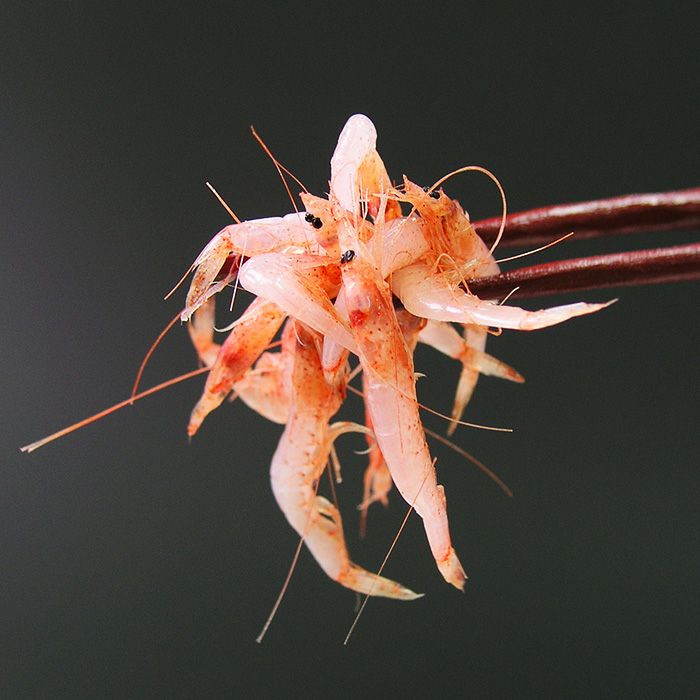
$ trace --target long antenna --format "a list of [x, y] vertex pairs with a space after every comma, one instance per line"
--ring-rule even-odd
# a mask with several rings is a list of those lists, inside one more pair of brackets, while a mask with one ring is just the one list
[[499, 243], [503, 234], [505, 228], [507, 213], [507, 202], [505, 192], [498, 178], [489, 170], [481, 166], [472, 165], [459, 168], [449, 173], [441, 178], [428, 189], [428, 194], [435, 190], [450, 178], [458, 174], [469, 172], [479, 172], [485, 175], [495, 183], [499, 191], [502, 202], [502, 208], [501, 223], [496, 238], [489, 251], [489, 255], [492, 255]]
[[170, 386], [199, 375], [209, 371], [210, 367], [202, 367], [169, 380], [118, 403], [102, 411], [30, 444], [20, 448], [21, 452], [29, 453], [57, 439], [99, 420], [104, 417], [139, 400]]
[[206, 185], [238, 225], [242, 223], [239, 218], [214, 187], [207, 181], [205, 183]]
[[305, 193], [310, 192], [297, 176], [296, 176], [275, 157], [267, 145], [255, 130], [254, 126], [251, 125], [251, 132], [253, 136], [274, 164], [282, 180], [288, 195], [296, 211], [296, 206], [285, 178], [282, 173], [283, 172], [290, 176], [302, 189]]
[[[417, 405], [424, 410], [443, 419], [452, 423], [453, 422], [459, 425], [490, 431], [512, 433], [514, 429], [510, 428], [500, 427], [478, 424], [460, 420], [455, 421], [454, 419], [431, 408], [417, 401]], [[364, 396], [363, 392], [349, 385], [348, 384], [347, 389], [359, 396]], [[401, 395], [406, 396], [405, 392], [398, 391]]]
[[[426, 470], [426, 473], [416, 495], [413, 500], [390, 547], [377, 573], [377, 577], [381, 576], [383, 570], [405, 527], [409, 517], [413, 510], [416, 502], [428, 477], [435, 465], [436, 461], [434, 458], [430, 468]], [[363, 612], [374, 589], [375, 579], [369, 591], [366, 595], [360, 608], [344, 640], [343, 645], [346, 646]]]
[[143, 373], [148, 362], [153, 353], [164, 337], [174, 325], [180, 317], [180, 311], [175, 316], [166, 326], [161, 332], [151, 346], [145, 355], [138, 370], [132, 389], [131, 396], [132, 402], [136, 396]]

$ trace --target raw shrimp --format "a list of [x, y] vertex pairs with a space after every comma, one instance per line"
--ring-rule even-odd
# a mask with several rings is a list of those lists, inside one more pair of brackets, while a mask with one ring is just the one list
[[[304, 211], [244, 222], [238, 220], [215, 235], [193, 262], [194, 276], [179, 318], [190, 323], [189, 330], [198, 358], [209, 372], [203, 392], [192, 412], [186, 432], [193, 437], [208, 414], [230, 396], [239, 397], [261, 415], [286, 427], [270, 464], [272, 490], [282, 512], [329, 577], [356, 592], [408, 600], [420, 597], [406, 587], [355, 565], [349, 558], [338, 507], [317, 493], [318, 481], [330, 457], [335, 461], [334, 440], [344, 432], [364, 432], [370, 449], [370, 462], [365, 473], [361, 521], [372, 501], [387, 503], [392, 481], [406, 502], [421, 516], [431, 553], [444, 580], [461, 590], [467, 578], [451, 540], [444, 487], [439, 484], [419, 413], [413, 359], [415, 346], [420, 341], [459, 361], [462, 366], [448, 432], [455, 430], [481, 373], [521, 382], [521, 375], [484, 351], [489, 328], [535, 330], [600, 310], [607, 304], [572, 304], [533, 311], [478, 298], [469, 291], [470, 280], [499, 272], [492, 251], [478, 236], [461, 204], [447, 195], [442, 187], [450, 176], [473, 169], [489, 175], [500, 188], [505, 222], [505, 195], [492, 174], [476, 166], [463, 167], [424, 189], [404, 176], [402, 184], [394, 187], [376, 147], [377, 131], [365, 115], [353, 115], [343, 128], [331, 161], [330, 186], [327, 198], [301, 192]], [[229, 328], [230, 334], [221, 344], [214, 341], [215, 296], [234, 281], [257, 297]], [[362, 371], [367, 424], [329, 423], [344, 400], [348, 378]], [[273, 340], [286, 320], [280, 343]], [[26, 447], [34, 450], [52, 437]], [[350, 374], [354, 354], [360, 362]], [[279, 172], [288, 172], [272, 157]]]
[[326, 465], [333, 442], [342, 433], [363, 428], [354, 424], [327, 424], [342, 403], [343, 393], [340, 388], [329, 385], [324, 376], [317, 348], [318, 339], [301, 324], [297, 323], [296, 334], [286, 339], [294, 342], [291, 379], [291, 409], [285, 430], [273, 458], [270, 472], [272, 489], [278, 504], [291, 525], [304, 539], [305, 544], [328, 576], [342, 585], [360, 593], [406, 600], [417, 599], [419, 595], [395, 582], [367, 571], [350, 561], [345, 542], [340, 514], [336, 507], [317, 493], [317, 482]]
[[416, 511], [422, 519], [434, 559], [444, 579], [459, 589], [463, 588], [466, 575], [452, 546], [448, 527], [444, 489], [437, 484], [435, 471], [425, 439], [416, 398], [413, 363], [394, 311], [389, 286], [382, 280], [378, 270], [367, 257], [366, 249], [353, 233], [349, 224], [341, 227], [340, 244], [347, 261], [342, 267], [344, 293], [354, 338], [358, 346], [360, 362], [366, 378], [366, 401], [377, 444], [383, 455], [394, 482], [404, 498]]
[[[347, 120], [332, 158], [329, 199], [301, 193], [306, 212], [278, 219], [270, 236], [262, 222], [258, 232], [255, 222], [228, 227], [197, 257], [195, 280], [188, 296], [188, 310], [196, 307], [221, 288], [221, 266], [234, 255], [239, 284], [279, 310], [276, 323], [286, 314], [317, 334], [322, 372], [316, 377], [317, 389], [327, 402], [344, 390], [345, 370], [349, 352], [359, 356], [364, 382], [370, 463], [365, 475], [364, 511], [373, 500], [385, 501], [393, 479], [404, 498], [421, 515], [434, 559], [445, 580], [462, 589], [466, 576], [450, 540], [444, 491], [437, 480], [418, 411], [412, 353], [419, 339], [462, 363], [449, 432], [454, 430], [470, 397], [480, 371], [522, 382], [521, 375], [484, 352], [488, 327], [533, 330], [596, 311], [605, 305], [574, 304], [533, 312], [480, 299], [469, 293], [467, 279], [499, 272], [491, 251], [479, 238], [460, 204], [435, 186], [426, 190], [404, 178], [402, 187], [394, 188], [376, 148], [376, 131], [367, 116], [356, 115]], [[197, 424], [195, 419], [219, 403], [238, 381], [244, 390], [244, 377], [270, 338], [271, 327], [252, 321], [256, 334], [255, 351], [246, 354], [247, 343], [236, 325], [219, 353], [213, 369], [229, 379], [225, 383], [211, 378], [190, 423], [190, 433]], [[315, 480], [330, 450], [327, 422], [338, 406], [330, 410], [317, 405], [314, 461], [308, 457], [312, 446], [305, 445], [304, 489]], [[283, 450], [276, 453], [275, 464], [289, 457], [290, 424], [297, 425], [299, 406], [321, 401], [297, 387], [277, 419], [287, 418]], [[269, 393], [279, 392], [283, 362], [264, 358], [258, 362], [278, 372], [269, 384], [258, 384], [262, 413]], [[246, 357], [238, 370], [229, 370], [223, 349], [228, 344], [231, 358]], [[398, 318], [412, 319], [413, 331], [403, 330]], [[449, 325], [450, 320], [465, 327], [463, 338]], [[301, 531], [298, 511], [294, 519], [285, 511], [297, 531]], [[308, 498], [299, 512], [313, 513]], [[302, 362], [298, 345], [291, 365]], [[401, 211], [401, 202], [412, 207], [405, 217]], [[399, 299], [404, 308], [397, 311], [391, 297]], [[281, 471], [273, 467], [273, 484]]]
[[[290, 358], [288, 352], [263, 352], [252, 369], [245, 371], [242, 378], [232, 383], [233, 396], [238, 397], [252, 409], [270, 421], [285, 424], [289, 413], [289, 372]], [[194, 314], [188, 328], [194, 346], [200, 360], [205, 366], [210, 368], [216, 363], [221, 346], [214, 342], [214, 298], [210, 298]], [[287, 325], [285, 333], [293, 332], [293, 325]]]
[[226, 341], [222, 344], [208, 377], [202, 396], [192, 411], [187, 430], [190, 437], [195, 434], [208, 414], [222, 403], [236, 382], [240, 381], [265, 349], [279, 329], [285, 317], [285, 313], [275, 303], [259, 297], [249, 307], [245, 313], [237, 322]]
[[[263, 253], [278, 252], [319, 253], [319, 246], [302, 214], [294, 213], [281, 217], [266, 218], [229, 225], [216, 234], [201, 252], [192, 265], [195, 272], [181, 317], [181, 321], [187, 321], [195, 310], [208, 298], [228, 285], [237, 272], [239, 260], [244, 256], [255, 256]], [[229, 258], [233, 259], [225, 276], [220, 274]]]
[[607, 307], [609, 303], [599, 304], [575, 303], [533, 311], [483, 300], [462, 290], [458, 285], [451, 272], [436, 273], [426, 264], [416, 263], [395, 272], [392, 278], [392, 290], [411, 313], [433, 320], [528, 331], [545, 328], [578, 316], [593, 313]]
[[[367, 510], [371, 504], [378, 501], [387, 507], [388, 503], [388, 494], [391, 489], [392, 477], [381, 450], [378, 446], [374, 437], [370, 408], [367, 402], [368, 390], [368, 374], [363, 373], [363, 384], [365, 404], [365, 424], [372, 432], [366, 435], [369, 451], [369, 462], [366, 468], [363, 480], [363, 499], [360, 505], [361, 515], [360, 531], [363, 536], [366, 531]], [[409, 355], [413, 354], [421, 333], [426, 324], [425, 320], [412, 315], [404, 309], [396, 309], [396, 315], [397, 321], [402, 333]]]

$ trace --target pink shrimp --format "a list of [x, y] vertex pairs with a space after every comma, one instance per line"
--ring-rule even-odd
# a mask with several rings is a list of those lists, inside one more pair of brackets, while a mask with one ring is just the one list
[[[365, 535], [368, 509], [371, 504], [378, 501], [387, 507], [388, 503], [388, 496], [392, 483], [391, 474], [380, 448], [376, 444], [370, 410], [367, 400], [368, 393], [368, 375], [363, 373], [363, 383], [365, 403], [365, 424], [372, 432], [366, 435], [369, 448], [369, 462], [366, 468], [363, 480], [363, 499], [360, 505], [361, 515], [360, 533]], [[396, 309], [396, 315], [397, 321], [402, 333], [409, 355], [413, 354], [421, 333], [426, 324], [425, 320], [412, 315], [404, 309]]]
[[[241, 222], [227, 226], [215, 235], [199, 254], [192, 265], [195, 272], [187, 297], [185, 309], [181, 312], [181, 320], [187, 321], [195, 310], [208, 298], [220, 291], [233, 279], [237, 271], [239, 262], [243, 256], [251, 257], [265, 253], [278, 252], [319, 253], [320, 249], [309, 222], [305, 220], [303, 213], [294, 213], [281, 217], [275, 217]], [[226, 274], [220, 275], [229, 259], [231, 260]]]
[[202, 395], [191, 414], [187, 430], [190, 437], [195, 434], [208, 414], [220, 405], [233, 388], [236, 382], [240, 381], [265, 349], [279, 329], [285, 317], [285, 313], [272, 302], [261, 298], [254, 300], [242, 317], [237, 322], [230, 334], [219, 350], [217, 357], [211, 369]]
[[575, 303], [533, 311], [483, 300], [462, 290], [451, 272], [436, 273], [426, 264], [416, 263], [399, 270], [392, 276], [392, 290], [411, 313], [428, 319], [527, 331], [535, 330], [558, 324], [577, 316], [590, 314], [607, 307], [611, 302], [599, 304]]
[[368, 258], [363, 244], [358, 240], [350, 226], [341, 226], [339, 239], [345, 262], [342, 268], [344, 293], [354, 338], [358, 346], [360, 362], [366, 377], [366, 400], [376, 439], [395, 484], [406, 502], [412, 505], [423, 521], [429, 544], [438, 568], [445, 580], [461, 590], [466, 579], [466, 575], [452, 546], [448, 527], [444, 489], [437, 483], [435, 471], [426, 442], [416, 399], [413, 363], [395, 314], [388, 285], [383, 281], [377, 269]]
[[421, 260], [404, 265], [393, 273], [391, 280], [392, 290], [411, 313], [429, 319], [479, 326], [521, 330], [536, 330], [560, 323], [574, 317], [594, 313], [610, 304], [596, 304], [576, 303], [535, 311], [529, 311], [518, 307], [502, 305], [480, 299], [460, 287], [466, 280], [498, 273], [499, 269], [490, 251], [476, 233], [463, 209], [456, 200], [451, 199], [441, 190], [433, 189], [425, 191], [404, 177], [404, 190], [392, 190], [391, 195], [413, 205], [420, 215], [422, 229], [430, 250]]
[[317, 482], [325, 467], [334, 439], [342, 433], [363, 428], [352, 424], [328, 425], [329, 420], [338, 409], [343, 399], [341, 388], [331, 386], [325, 379], [317, 349], [320, 339], [302, 325], [297, 323], [296, 335], [287, 339], [294, 342], [291, 382], [291, 409], [285, 430], [272, 460], [271, 473], [272, 489], [278, 504], [293, 528], [304, 538], [304, 542], [326, 574], [341, 585], [361, 593], [406, 600], [417, 599], [419, 595], [395, 582], [367, 571], [350, 560], [344, 538], [341, 518], [338, 509], [322, 496], [317, 495]]
[[[425, 190], [405, 178], [401, 188], [394, 188], [376, 148], [376, 131], [368, 117], [354, 114], [343, 128], [331, 161], [330, 196], [326, 199], [301, 192], [306, 212], [226, 226], [195, 260], [195, 274], [182, 318], [187, 320], [197, 308], [192, 335], [200, 358], [212, 367], [203, 395], [192, 414], [188, 431], [192, 436], [205, 416], [233, 390], [257, 412], [287, 426], [271, 466], [273, 490], [283, 512], [329, 575], [354, 590], [404, 598], [416, 597], [407, 589], [364, 571], [349, 561], [337, 509], [312, 491], [340, 429], [327, 425], [344, 396], [348, 353], [358, 355], [363, 374], [367, 418], [364, 430], [372, 452], [364, 481], [363, 518], [371, 501], [385, 501], [392, 482], [422, 518], [431, 550], [443, 578], [461, 590], [467, 578], [451, 543], [443, 487], [438, 483], [418, 411], [412, 357], [416, 342], [422, 341], [463, 363], [448, 433], [454, 431], [481, 372], [521, 382], [519, 373], [484, 352], [488, 326], [532, 331], [602, 309], [605, 304], [572, 304], [533, 312], [480, 299], [468, 292], [468, 279], [499, 272], [491, 251], [478, 236], [461, 206], [436, 186]], [[243, 287], [258, 297], [219, 349], [200, 327], [214, 324], [211, 298], [236, 276]], [[289, 316], [281, 353], [263, 353], [285, 317]], [[413, 207], [407, 217], [402, 215], [401, 201]], [[462, 324], [465, 334], [462, 338], [449, 322]], [[392, 294], [399, 298], [403, 309], [395, 309]]]
[[[289, 361], [289, 353], [277, 352], [263, 352], [252, 369], [245, 371], [242, 378], [232, 383], [233, 396], [238, 397], [252, 409], [270, 421], [282, 424], [286, 423], [289, 411], [289, 391], [288, 387]], [[200, 360], [209, 369], [216, 363], [221, 346], [214, 342], [214, 298], [210, 298], [195, 312], [188, 327], [191, 338]], [[285, 329], [285, 333], [293, 332], [293, 324], [288, 323]]]

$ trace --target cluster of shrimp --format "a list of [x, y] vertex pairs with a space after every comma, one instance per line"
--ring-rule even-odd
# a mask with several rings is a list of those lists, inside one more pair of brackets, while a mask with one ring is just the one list
[[[191, 414], [187, 433], [194, 436], [207, 415], [233, 393], [261, 415], [285, 427], [271, 463], [271, 487], [279, 507], [326, 574], [341, 585], [363, 594], [410, 600], [420, 594], [351, 562], [338, 509], [317, 492], [318, 481], [329, 461], [337, 465], [333, 444], [338, 435], [352, 431], [364, 432], [370, 447], [362, 510], [377, 501], [385, 503], [392, 484], [422, 519], [431, 553], [444, 580], [461, 590], [467, 577], [451, 542], [444, 487], [438, 484], [416, 398], [413, 352], [419, 341], [463, 363], [451, 417], [450, 432], [458, 424], [480, 373], [522, 382], [522, 377], [513, 369], [484, 352], [488, 329], [534, 330], [599, 310], [604, 304], [575, 303], [534, 312], [477, 298], [469, 292], [467, 280], [499, 272], [492, 251], [477, 235], [461, 205], [442, 191], [443, 180], [425, 189], [404, 178], [402, 186], [393, 186], [376, 148], [376, 130], [367, 116], [353, 115], [345, 125], [332, 158], [328, 198], [300, 193], [305, 211], [233, 224], [220, 231], [196, 258], [194, 276], [181, 319], [189, 322], [189, 331], [200, 360], [210, 368], [203, 393]], [[229, 335], [221, 345], [214, 342], [214, 296], [234, 281], [257, 297], [231, 326]], [[345, 398], [349, 379], [361, 370], [366, 423], [330, 422]], [[281, 340], [275, 353], [268, 348], [281, 328]], [[350, 354], [358, 357], [359, 365], [351, 372]]]

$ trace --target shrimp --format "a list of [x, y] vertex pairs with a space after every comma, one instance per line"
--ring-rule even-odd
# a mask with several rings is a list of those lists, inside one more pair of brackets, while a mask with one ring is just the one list
[[331, 300], [339, 291], [339, 275], [337, 266], [330, 265], [324, 256], [299, 256], [276, 254], [264, 254], [249, 260], [241, 267], [239, 279], [242, 286], [252, 293], [276, 303], [290, 315], [299, 319], [321, 334], [329, 336], [341, 345], [352, 351], [356, 349], [352, 336], [345, 324], [338, 316]]
[[580, 302], [533, 311], [483, 300], [462, 290], [458, 285], [451, 272], [434, 273], [427, 264], [415, 263], [396, 272], [392, 278], [392, 290], [411, 313], [432, 320], [527, 331], [540, 329], [561, 323], [574, 317], [597, 312], [613, 303], [592, 304]]
[[[357, 217], [362, 215], [362, 204], [367, 205], [367, 214], [376, 217], [382, 204], [381, 194], [390, 188], [391, 182], [383, 162], [376, 149], [377, 131], [369, 118], [361, 114], [357, 114], [350, 117], [341, 132], [331, 160], [331, 193], [340, 206]], [[391, 200], [384, 203], [385, 210], [384, 219], [389, 220], [400, 216], [401, 212], [398, 202]]]
[[360, 593], [404, 600], [413, 600], [421, 596], [395, 582], [367, 571], [350, 560], [344, 538], [341, 518], [338, 509], [326, 499], [316, 493], [317, 482], [325, 467], [334, 440], [342, 433], [363, 428], [354, 424], [327, 424], [340, 405], [343, 397], [340, 388], [329, 385], [325, 379], [317, 349], [318, 336], [297, 322], [296, 335], [288, 339], [294, 342], [291, 379], [291, 408], [286, 427], [272, 460], [270, 475], [273, 493], [280, 508], [291, 525], [303, 538], [306, 545], [320, 566], [329, 577], [344, 586]]
[[[369, 451], [369, 462], [366, 468], [363, 480], [363, 499], [359, 507], [361, 511], [361, 533], [365, 534], [368, 508], [372, 503], [380, 501], [384, 506], [388, 506], [388, 494], [391, 489], [392, 482], [391, 473], [375, 440], [370, 410], [366, 398], [368, 394], [368, 375], [363, 373], [363, 384], [365, 400], [365, 424], [372, 432], [366, 435]], [[408, 352], [412, 355], [427, 321], [412, 315], [404, 309], [396, 309], [396, 315], [397, 321], [401, 330]]]
[[285, 313], [271, 301], [259, 298], [252, 302], [245, 313], [237, 322], [227, 339], [221, 346], [215, 361], [210, 370], [203, 393], [192, 411], [186, 433], [191, 437], [197, 432], [207, 415], [222, 403], [236, 382], [240, 381], [258, 358], [277, 332], [285, 317]]
[[609, 304], [575, 303], [533, 311], [480, 299], [459, 287], [466, 279], [498, 274], [499, 269], [491, 253], [473, 228], [467, 215], [457, 201], [449, 198], [443, 191], [436, 189], [425, 191], [404, 177], [404, 191], [393, 189], [391, 195], [413, 205], [420, 215], [424, 235], [431, 249], [421, 260], [404, 265], [392, 275], [392, 290], [411, 313], [431, 320], [453, 322], [475, 326], [522, 330], [536, 330], [560, 323], [574, 317], [593, 313], [604, 308]]
[[[194, 271], [194, 275], [187, 297], [185, 309], [181, 312], [181, 321], [187, 321], [193, 313], [204, 301], [224, 288], [236, 274], [241, 258], [274, 252], [320, 253], [319, 246], [303, 213], [296, 212], [280, 217], [274, 217], [242, 222], [227, 226], [217, 233], [200, 253], [191, 266]], [[227, 259], [231, 261], [226, 274], [221, 277], [220, 272], [226, 265]]]
[[[231, 383], [233, 392], [232, 397], [240, 397], [245, 404], [270, 421], [282, 424], [286, 423], [289, 411], [289, 391], [288, 387], [289, 361], [289, 353], [281, 352], [263, 352], [252, 369], [245, 371], [242, 378]], [[209, 298], [194, 314], [188, 328], [194, 347], [201, 362], [211, 370], [218, 358], [221, 345], [213, 341], [214, 329], [214, 298]], [[288, 324], [285, 329], [285, 334], [293, 330], [293, 325]], [[230, 361], [230, 354], [226, 357]]]
[[339, 240], [346, 262], [342, 267], [343, 285], [353, 335], [358, 346], [360, 362], [366, 377], [366, 401], [376, 440], [399, 492], [422, 518], [430, 547], [439, 570], [445, 580], [461, 590], [466, 579], [466, 575], [452, 546], [448, 527], [444, 489], [437, 482], [435, 471], [426, 442], [417, 404], [413, 363], [394, 311], [389, 287], [381, 278], [377, 269], [368, 258], [363, 245], [347, 225], [342, 227]]

